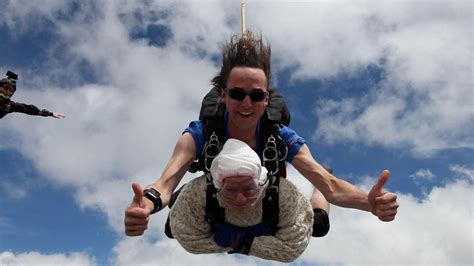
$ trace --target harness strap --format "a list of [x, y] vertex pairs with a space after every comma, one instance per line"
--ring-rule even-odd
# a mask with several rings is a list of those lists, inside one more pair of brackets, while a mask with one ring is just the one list
[[[280, 177], [275, 176], [271, 176], [269, 179], [269, 184], [266, 191], [262, 204], [262, 222], [267, 223], [270, 228], [273, 236], [278, 229], [279, 229], [278, 225], [279, 219], [279, 187]], [[225, 223], [225, 212], [224, 208], [220, 207], [218, 203], [217, 196], [217, 190], [214, 186], [211, 175], [207, 173], [206, 180], [207, 178], [206, 191], [206, 219], [211, 225], [212, 231], [214, 223]]]
[[212, 161], [219, 153], [225, 141], [224, 134], [225, 130], [224, 129], [225, 124], [224, 120], [224, 116], [225, 106], [222, 104], [217, 107], [216, 116], [212, 118], [208, 118], [204, 120], [205, 125], [204, 130], [204, 138], [205, 142], [203, 150], [201, 155], [198, 160], [199, 165], [201, 170], [205, 172], [205, 173], [209, 173]]
[[[286, 158], [288, 150], [285, 143], [279, 134], [279, 123], [289, 126], [290, 120], [290, 114], [283, 97], [274, 89], [270, 89], [270, 98], [264, 114], [261, 119], [258, 140], [262, 145], [263, 154], [259, 154], [262, 162], [269, 171], [269, 175], [278, 175], [286, 178], [286, 167], [284, 161]], [[224, 135], [225, 129], [225, 121], [224, 117], [225, 109], [225, 104], [220, 101], [221, 89], [218, 87], [213, 87], [205, 96], [202, 101], [199, 119], [204, 121], [204, 136], [205, 144], [203, 150], [198, 159], [194, 161], [188, 170], [193, 173], [200, 171], [209, 172], [210, 166], [213, 159], [219, 153], [222, 146], [225, 141]]]
[[213, 225], [216, 223], [225, 223], [225, 212], [224, 208], [220, 207], [218, 203], [217, 196], [217, 190], [214, 185], [212, 179], [211, 175], [208, 173], [206, 176], [206, 221], [210, 223], [212, 232], [214, 230]]
[[[266, 193], [263, 199], [262, 208], [262, 219], [261, 223], [267, 223], [273, 235], [279, 229], [278, 225], [279, 219], [279, 187], [280, 177], [272, 176], [269, 179], [269, 184], [266, 190]], [[205, 210], [206, 214], [205, 219], [211, 226], [212, 233], [214, 230], [214, 224], [219, 223], [225, 223], [225, 209], [219, 206], [217, 198], [217, 190], [214, 185], [210, 174], [206, 174], [206, 205]], [[165, 232], [166, 236], [172, 239], [174, 238], [170, 226], [170, 217], [168, 216], [165, 225]], [[185, 185], [184, 184], [181, 188], [174, 192], [170, 200], [169, 207], [170, 209], [172, 207], [179, 194]]]
[[263, 212], [262, 217], [262, 221], [267, 221], [269, 226], [272, 230], [272, 236], [279, 229], [278, 225], [279, 219], [279, 187], [280, 177], [276, 176], [270, 176], [269, 179], [269, 184], [266, 190], [265, 196], [263, 200], [262, 210]]
[[282, 95], [278, 93], [276, 89], [272, 89], [271, 91], [270, 89], [270, 99], [266, 108], [266, 116], [267, 116], [269, 120], [289, 126], [290, 120], [291, 120], [291, 116], [287, 106]]

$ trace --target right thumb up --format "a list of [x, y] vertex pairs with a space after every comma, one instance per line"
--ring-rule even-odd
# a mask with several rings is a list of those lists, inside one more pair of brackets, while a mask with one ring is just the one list
[[143, 199], [143, 190], [139, 183], [132, 183], [132, 188], [134, 192], [134, 197], [132, 202], [131, 207], [134, 207], [145, 208], [146, 206]]
[[143, 194], [142, 187], [137, 183], [133, 183], [132, 188], [134, 193], [134, 197], [130, 205], [125, 211], [124, 226], [125, 224], [125, 234], [129, 236], [135, 236], [142, 235], [147, 228], [149, 217], [150, 212], [146, 208], [145, 202], [143, 198]]

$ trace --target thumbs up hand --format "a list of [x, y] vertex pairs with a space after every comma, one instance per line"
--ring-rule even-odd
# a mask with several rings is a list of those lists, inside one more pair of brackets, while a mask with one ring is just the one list
[[133, 183], [132, 185], [132, 189], [134, 193], [134, 197], [132, 203], [131, 202], [131, 207], [145, 208], [146, 206], [143, 199], [143, 191], [141, 186], [137, 183]]
[[382, 221], [391, 221], [395, 218], [399, 205], [397, 202], [397, 194], [385, 191], [383, 187], [388, 180], [390, 173], [388, 170], [384, 170], [381, 174], [376, 184], [373, 186], [368, 195], [368, 201], [371, 208], [371, 212], [376, 216]]
[[134, 197], [130, 206], [126, 209], [125, 214], [124, 222], [125, 226], [125, 231], [126, 235], [131, 236], [135, 236], [142, 235], [147, 228], [149, 220], [150, 210], [147, 206], [143, 197], [143, 191], [141, 186], [137, 183], [133, 183], [132, 188], [134, 192]]

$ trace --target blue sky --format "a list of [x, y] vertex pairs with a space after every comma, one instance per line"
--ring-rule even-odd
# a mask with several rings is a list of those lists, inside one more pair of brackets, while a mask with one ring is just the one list
[[[135, 181], [145, 185], [158, 179], [180, 134], [190, 121], [197, 118], [201, 99], [210, 87], [210, 80], [217, 72], [221, 44], [240, 31], [240, 1], [54, 1], [0, 0], [3, 11], [0, 20], [0, 75], [10, 69], [19, 74], [18, 89], [12, 100], [67, 114], [62, 120], [11, 113], [0, 121], [0, 258], [1, 265], [72, 265], [190, 264], [198, 261], [204, 265], [251, 264], [274, 264], [256, 258], [233, 255], [192, 255], [164, 236], [163, 231], [167, 210], [154, 215], [145, 236], [132, 238], [123, 235], [123, 213], [133, 196], [130, 184]], [[306, 139], [315, 159], [334, 168], [334, 174], [368, 191], [381, 171], [388, 168], [392, 174], [386, 188], [398, 194], [400, 209], [395, 222], [382, 223], [369, 213], [331, 206], [331, 231], [327, 237], [312, 240], [305, 252], [293, 265], [412, 264], [472, 265], [473, 261], [474, 100], [472, 69], [473, 4], [469, 1], [297, 1], [247, 1], [247, 27], [255, 32], [260, 33], [271, 43], [273, 55], [273, 83], [285, 97], [292, 114], [291, 127]], [[291, 167], [289, 177], [309, 197], [312, 186]], [[195, 176], [187, 174], [182, 183]]]

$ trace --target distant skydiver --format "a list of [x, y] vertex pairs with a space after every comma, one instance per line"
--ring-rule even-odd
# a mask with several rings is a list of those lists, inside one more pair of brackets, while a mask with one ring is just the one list
[[0, 119], [10, 113], [16, 112], [23, 113], [30, 115], [42, 116], [46, 117], [51, 116], [58, 119], [65, 117], [64, 113], [52, 112], [45, 109], [40, 110], [39, 108], [34, 105], [22, 103], [15, 102], [10, 99], [16, 91], [16, 82], [18, 78], [18, 75], [8, 70], [6, 74], [7, 77], [0, 80]]

